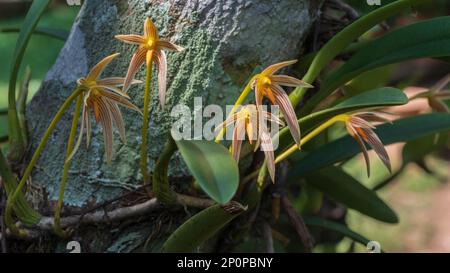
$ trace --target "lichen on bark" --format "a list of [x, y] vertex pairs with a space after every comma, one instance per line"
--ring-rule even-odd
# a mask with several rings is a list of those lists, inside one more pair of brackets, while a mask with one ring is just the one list
[[[272, 63], [297, 57], [302, 43], [317, 13], [317, 6], [312, 7], [308, 0], [288, 0], [278, 1], [256, 0], [183, 0], [159, 1], [125, 0], [90, 0], [85, 2], [73, 27], [71, 33], [54, 66], [49, 72], [39, 91], [28, 107], [27, 115], [32, 145], [30, 151], [34, 150], [51, 119], [63, 101], [74, 89], [76, 79], [86, 75], [89, 69], [105, 56], [118, 51], [122, 55], [106, 69], [105, 76], [124, 76], [135, 47], [115, 40], [114, 34], [142, 33], [143, 20], [148, 16], [154, 21], [162, 36], [186, 48], [183, 53], [168, 53], [168, 79], [167, 104], [163, 111], [158, 105], [156, 85], [152, 86], [151, 118], [148, 144], [149, 166], [151, 170], [165, 142], [173, 120], [170, 116], [170, 111], [174, 105], [181, 103], [191, 106], [195, 97], [202, 97], [204, 105], [214, 103], [222, 106], [233, 104], [248, 79], [262, 68]], [[89, 148], [82, 146], [72, 161], [64, 202], [66, 206], [80, 207], [105, 201], [118, 196], [126, 189], [134, 188], [142, 183], [139, 171], [139, 156], [141, 117], [138, 113], [123, 109], [127, 138], [127, 142], [123, 144], [115, 133], [113, 162], [108, 166], [104, 161], [104, 149], [101, 128], [93, 125], [93, 137]], [[63, 118], [52, 135], [33, 173], [33, 183], [42, 188], [50, 200], [56, 200], [70, 125], [72, 108]], [[178, 181], [189, 174], [181, 158], [176, 154], [169, 169], [170, 176]], [[143, 105], [143, 86], [135, 86], [128, 91], [132, 100], [139, 108]], [[137, 75], [137, 79], [144, 79], [145, 73], [143, 68]]]

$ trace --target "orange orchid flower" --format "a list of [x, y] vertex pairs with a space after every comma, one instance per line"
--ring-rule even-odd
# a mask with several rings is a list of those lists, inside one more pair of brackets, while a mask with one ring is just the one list
[[[114, 123], [118, 128], [121, 139], [125, 142], [125, 128], [121, 112], [118, 106], [121, 105], [140, 112], [139, 108], [129, 101], [129, 96], [116, 87], [123, 85], [125, 79], [117, 77], [99, 79], [100, 75], [108, 64], [120, 54], [113, 54], [100, 61], [89, 73], [86, 78], [80, 78], [77, 82], [79, 88], [83, 89], [83, 97], [84, 101], [83, 105], [82, 114], [81, 125], [78, 139], [72, 152], [66, 161], [70, 160], [76, 152], [80, 145], [84, 133], [86, 133], [87, 141], [87, 146], [89, 146], [91, 131], [91, 125], [90, 110], [92, 110], [96, 122], [102, 124], [105, 146], [105, 151], [107, 162], [111, 162], [113, 147], [113, 133], [112, 124]], [[141, 83], [140, 81], [132, 80], [131, 84]]]
[[379, 138], [373, 130], [375, 127], [371, 122], [377, 123], [392, 122], [378, 113], [372, 112], [360, 112], [347, 117], [345, 122], [347, 131], [356, 141], [360, 147], [362, 151], [366, 163], [367, 171], [368, 176], [370, 176], [370, 162], [368, 154], [367, 149], [364, 143], [367, 143], [375, 152], [391, 173], [391, 169], [392, 170], [389, 156], [384, 146]]
[[275, 181], [275, 169], [274, 150], [271, 137], [266, 125], [267, 121], [272, 121], [282, 125], [284, 123], [277, 117], [269, 112], [261, 110], [252, 104], [242, 106], [241, 110], [228, 117], [223, 123], [217, 126], [216, 130], [219, 130], [232, 124], [234, 124], [232, 143], [232, 155], [235, 160], [239, 162], [241, 148], [246, 132], [249, 143], [252, 144], [253, 140], [257, 139], [255, 150], [261, 146], [262, 150], [265, 154], [269, 173], [273, 181]]
[[126, 43], [140, 45], [132, 57], [127, 73], [123, 88], [125, 93], [129, 88], [132, 80], [139, 69], [145, 62], [147, 66], [153, 61], [158, 68], [159, 97], [161, 106], [163, 107], [165, 103], [166, 86], [167, 76], [167, 64], [166, 55], [163, 50], [175, 51], [179, 52], [185, 49], [184, 48], [168, 41], [160, 39], [159, 38], [157, 29], [151, 20], [147, 17], [144, 24], [144, 34], [143, 36], [131, 34], [127, 35], [117, 35], [114, 37]]
[[259, 107], [262, 103], [263, 98], [267, 97], [272, 104], [279, 106], [281, 111], [293, 137], [297, 145], [300, 147], [300, 129], [298, 124], [296, 115], [288, 96], [282, 87], [282, 86], [295, 87], [302, 87], [311, 88], [312, 85], [293, 77], [285, 75], [273, 75], [279, 70], [297, 62], [297, 60], [292, 60], [271, 65], [264, 70], [260, 74], [256, 76], [251, 85], [252, 89], [255, 89], [256, 106]]

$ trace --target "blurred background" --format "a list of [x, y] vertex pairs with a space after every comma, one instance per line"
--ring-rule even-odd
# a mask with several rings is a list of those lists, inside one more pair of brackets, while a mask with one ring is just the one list
[[[347, 222], [351, 229], [373, 240], [379, 241], [383, 249], [389, 252], [450, 252], [450, 182], [450, 154], [447, 140], [441, 146], [423, 159], [404, 164], [404, 144], [389, 145], [389, 151], [395, 170], [401, 170], [394, 178], [385, 181], [389, 174], [379, 160], [375, 160], [376, 156], [372, 155], [373, 175], [368, 180], [362, 158], [358, 156], [343, 164], [345, 170], [370, 188], [383, 183], [384, 187], [377, 192], [400, 215], [400, 223], [396, 225], [385, 224], [350, 210], [347, 215]], [[347, 92], [352, 92], [352, 89], [389, 85], [405, 88], [406, 92], [412, 94], [422, 87], [427, 88], [450, 72], [449, 61], [424, 59], [381, 68], [359, 77], [347, 86]], [[23, 70], [19, 73], [21, 79], [25, 65], [31, 66], [32, 76], [30, 84], [30, 96], [36, 92], [45, 75], [56, 59], [64, 43], [60, 40], [38, 35], [33, 35], [25, 53]], [[318, 48], [338, 31], [356, 18], [349, 18], [349, 11], [343, 11], [332, 2], [327, 0], [324, 5], [322, 18], [316, 31], [314, 46]], [[397, 26], [405, 25], [421, 19], [450, 14], [450, 1], [443, 0], [431, 8], [418, 11], [414, 10], [409, 13], [395, 18], [366, 34], [365, 37], [373, 37], [384, 33]], [[12, 56], [18, 34], [0, 32], [0, 109], [7, 107], [7, 98], [8, 80]], [[71, 6], [65, 1], [55, 1], [39, 22], [39, 27], [49, 27], [69, 30], [79, 10], [80, 6]], [[0, 29], [20, 28], [27, 10], [31, 2], [20, 0], [0, 0]], [[315, 249], [319, 252], [345, 252], [352, 246], [349, 239], [345, 239], [336, 245], [321, 245]], [[348, 0], [347, 3], [357, 15], [362, 15], [377, 7], [367, 5], [366, 0]], [[431, 111], [424, 102], [408, 110], [422, 112]], [[0, 117], [0, 136], [5, 135], [7, 123], [5, 117]], [[368, 252], [362, 246], [354, 246], [353, 250], [357, 252]], [[310, 52], [314, 48], [305, 48], [304, 53]], [[380, 0], [385, 4], [392, 1]]]

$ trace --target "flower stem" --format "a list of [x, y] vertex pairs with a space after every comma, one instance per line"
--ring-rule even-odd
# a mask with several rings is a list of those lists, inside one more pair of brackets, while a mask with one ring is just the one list
[[[258, 75], [254, 75], [256, 76], [253, 76], [239, 96], [229, 114], [227, 118], [231, 116], [236, 112], [238, 107], [243, 103], [251, 91], [252, 91], [251, 84], [253, 81]], [[223, 127], [218, 134], [215, 139], [215, 142], [218, 143], [223, 139], [223, 137], [226, 132], [226, 128], [224, 127]]]
[[[348, 115], [344, 114], [343, 115], [339, 115], [332, 118], [328, 120], [319, 126], [302, 138], [300, 142], [300, 146], [305, 144], [313, 138], [315, 137], [335, 123], [340, 121], [344, 122], [348, 120]], [[285, 159], [290, 155], [296, 151], [298, 150], [298, 146], [295, 144], [288, 149], [278, 156], [277, 156], [275, 160], [275, 164]]]
[[[342, 114], [334, 117], [328, 120], [319, 126], [302, 138], [300, 142], [300, 146], [302, 146], [328, 128], [337, 122], [346, 122], [349, 117], [347, 114]], [[295, 144], [275, 158], [275, 164], [279, 163], [285, 159], [293, 153], [299, 150], [297, 144]], [[258, 175], [257, 183], [259, 186], [263, 185], [264, 180], [267, 172], [266, 160], [264, 160], [263, 164], [259, 170]], [[245, 177], [244, 180], [247, 181], [252, 177]], [[249, 174], [253, 177], [257, 175], [254, 173]]]
[[152, 64], [151, 62], [147, 65], [146, 74], [146, 78], [144, 98], [143, 117], [143, 123], [141, 131], [142, 140], [140, 158], [141, 156], [140, 165], [141, 171], [145, 185], [150, 183], [150, 175], [147, 168], [147, 142], [148, 130], [149, 114], [150, 94], [150, 90], [152, 74]]
[[77, 88], [66, 100], [60, 108], [54, 117], [52, 121], [43, 136], [32, 158], [25, 171], [23, 176], [14, 192], [9, 196], [6, 207], [5, 212], [5, 223], [12, 233], [16, 234], [19, 236], [25, 236], [27, 235], [25, 231], [19, 229], [14, 225], [12, 217], [12, 210], [15, 203], [31, 173], [39, 157], [51, 134], [64, 113], [70, 105], [80, 94], [84, 90]]
[[73, 148], [73, 144], [75, 136], [77, 130], [77, 126], [80, 112], [83, 100], [83, 96], [79, 95], [77, 100], [73, 117], [71, 129], [67, 145], [66, 155], [61, 183], [60, 188], [59, 197], [57, 205], [54, 216], [54, 229], [55, 233], [64, 238], [66, 234], [62, 228], [60, 224], [61, 220], [61, 213], [66, 184], [67, 182], [70, 161], [66, 161], [72, 152]]

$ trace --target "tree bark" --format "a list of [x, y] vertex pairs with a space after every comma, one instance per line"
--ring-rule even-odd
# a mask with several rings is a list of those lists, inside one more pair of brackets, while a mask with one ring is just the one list
[[[124, 76], [135, 47], [115, 40], [114, 34], [141, 34], [145, 17], [149, 16], [159, 29], [160, 35], [186, 48], [182, 53], [168, 54], [168, 80], [167, 103], [163, 111], [158, 107], [156, 84], [152, 87], [148, 147], [150, 171], [165, 143], [172, 121], [170, 111], [174, 105], [181, 103], [191, 106], [195, 97], [203, 97], [203, 105], [214, 103], [223, 106], [233, 103], [250, 77], [269, 64], [298, 57], [303, 42], [319, 12], [319, 5], [316, 1], [300, 0], [173, 0], [169, 1], [153, 0], [90, 0], [85, 2], [72, 28], [71, 33], [54, 66], [48, 73], [39, 91], [28, 106], [27, 115], [31, 145], [29, 158], [58, 108], [74, 89], [76, 80], [86, 75], [91, 67], [104, 57], [118, 51], [122, 55], [105, 70], [104, 76]], [[67, 189], [64, 201], [66, 214], [88, 208], [117, 197], [129, 190], [140, 186], [142, 182], [139, 167], [140, 130], [142, 119], [138, 113], [123, 109], [126, 127], [127, 143], [122, 143], [115, 133], [114, 158], [111, 165], [105, 164], [103, 139], [100, 128], [94, 124], [91, 146], [87, 148], [82, 146], [72, 161]], [[148, 251], [157, 251], [160, 243], [187, 215], [184, 211], [169, 211], [165, 209], [142, 219], [138, 224], [119, 223], [105, 227], [85, 227], [74, 232], [85, 244], [81, 249], [85, 251], [100, 251], [127, 252], [142, 248], [146, 241], [151, 242], [144, 249]], [[33, 190], [42, 194], [32, 194], [40, 205], [41, 212], [51, 215], [51, 208], [57, 198], [68, 136], [70, 129], [73, 107], [63, 118], [52, 135], [33, 173]], [[177, 155], [172, 158], [169, 171], [173, 186], [181, 191], [190, 184], [189, 174], [181, 158]], [[143, 101], [143, 85], [131, 88], [129, 92], [133, 102], [142, 109]], [[145, 79], [145, 72], [143, 68], [137, 75], [137, 79]], [[137, 195], [132, 198], [134, 203], [138, 197], [145, 201], [145, 196]], [[59, 245], [56, 249], [66, 251]]]

